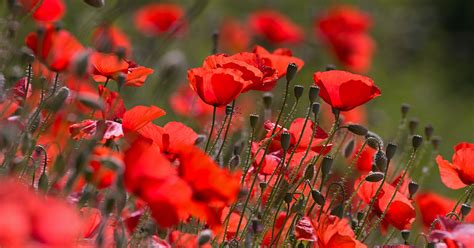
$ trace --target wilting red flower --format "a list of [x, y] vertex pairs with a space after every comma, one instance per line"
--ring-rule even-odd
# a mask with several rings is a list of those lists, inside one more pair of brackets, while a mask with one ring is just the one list
[[322, 16], [315, 21], [315, 29], [324, 39], [331, 46], [332, 50], [343, 65], [349, 68], [350, 70], [363, 73], [367, 71], [370, 66], [375, 45], [373, 40], [367, 33], [368, 30], [372, 22], [368, 15], [350, 6], [337, 6], [327, 11], [323, 16]]
[[309, 218], [305, 216], [298, 221], [295, 226], [295, 238], [299, 241], [306, 241], [315, 242], [317, 241], [317, 237], [315, 234], [315, 229], [311, 222], [310, 218]]
[[219, 37], [220, 41], [219, 45], [220, 44], [224, 50], [232, 52], [241, 52], [247, 49], [247, 48], [250, 43], [251, 38], [247, 28], [236, 20], [232, 19], [226, 19], [223, 23], [220, 29]]
[[323, 215], [320, 221], [318, 223], [317, 219], [312, 219], [312, 225], [316, 228], [317, 244], [319, 248], [330, 248], [334, 247], [347, 248], [366, 248], [367, 246], [362, 243], [355, 238], [355, 235], [347, 219], [341, 219], [335, 216], [329, 215]]
[[[381, 215], [386, 210], [391, 198], [395, 194], [394, 198], [387, 210], [384, 220], [395, 227], [400, 230], [409, 229], [412, 223], [414, 222], [416, 215], [415, 209], [407, 196], [399, 192], [395, 192], [395, 187], [389, 184], [384, 182], [381, 190], [376, 199], [373, 210], [377, 215]], [[380, 186], [381, 182], [375, 183], [364, 181], [358, 191], [357, 194], [367, 205], [374, 198], [377, 190]], [[363, 174], [354, 184], [356, 189], [362, 179], [364, 180], [365, 176]]]
[[292, 22], [289, 18], [278, 12], [273, 10], [264, 10], [262, 11], [254, 12], [250, 17], [249, 24], [253, 31], [258, 35], [266, 39], [270, 42], [279, 44], [282, 43], [297, 43], [303, 40], [304, 36], [303, 31], [299, 26]]
[[125, 53], [126, 57], [129, 57], [131, 53], [131, 45], [129, 40], [127, 36], [117, 27], [112, 25], [104, 24], [96, 28], [93, 34], [92, 38], [92, 42], [94, 46], [98, 51], [106, 53], [117, 52], [123, 49]]
[[320, 87], [320, 96], [323, 100], [334, 108], [343, 111], [347, 111], [363, 104], [380, 95], [380, 89], [374, 84], [373, 80], [367, 77], [343, 71], [335, 70], [323, 72], [316, 72], [313, 77], [315, 84]]
[[103, 136], [102, 136], [104, 140], [119, 138], [123, 136], [122, 126], [117, 122], [109, 120], [102, 121], [92, 120], [85, 120], [78, 123], [73, 124], [69, 127], [69, 131], [73, 139], [92, 139], [97, 133], [97, 129], [104, 132]]
[[57, 21], [63, 17], [65, 10], [65, 3], [61, 0], [19, 0], [20, 3], [25, 10], [29, 12], [35, 9], [35, 11], [32, 15], [35, 20], [41, 22], [52, 22]]
[[279, 79], [285, 76], [287, 68], [290, 63], [295, 63], [297, 66], [299, 72], [304, 65], [304, 61], [296, 57], [293, 57], [292, 51], [288, 49], [280, 48], [275, 50], [271, 53], [264, 48], [260, 46], [256, 46], [253, 51], [263, 62], [265, 66], [271, 67], [276, 69], [277, 73]]
[[26, 38], [26, 45], [33, 50], [38, 59], [41, 61], [52, 70], [58, 72], [67, 70], [73, 60], [75, 55], [82, 51], [83, 47], [72, 34], [64, 30], [57, 31], [52, 25], [47, 25], [41, 34], [34, 32], [30, 33]]
[[160, 35], [169, 31], [175, 28], [178, 28], [182, 30], [183, 26], [177, 26], [182, 24], [178, 21], [183, 21], [184, 15], [184, 11], [179, 5], [168, 3], [165, 4], [161, 3], [154, 3], [141, 7], [135, 14], [134, 20], [135, 26], [139, 31], [147, 35]]
[[474, 163], [474, 143], [463, 142], [458, 144], [454, 147], [455, 152], [452, 158], [452, 164], [448, 161], [443, 159], [439, 154], [436, 159], [440, 173], [441, 179], [444, 184], [449, 188], [454, 189], [458, 189], [463, 188], [469, 185], [474, 184], [474, 170], [471, 168]]
[[[426, 192], [422, 193], [416, 195], [416, 202], [420, 210], [422, 217], [423, 225], [428, 229], [435, 220], [439, 217], [444, 216], [453, 210], [456, 203], [456, 201], [431, 192]], [[470, 222], [474, 221], [474, 214], [470, 213], [464, 220]]]
[[438, 244], [439, 244], [439, 247], [455, 248], [466, 247], [474, 247], [474, 241], [473, 237], [474, 233], [474, 224], [467, 224], [459, 222], [448, 218], [442, 217], [439, 223], [440, 229], [432, 231], [430, 235], [429, 240]]

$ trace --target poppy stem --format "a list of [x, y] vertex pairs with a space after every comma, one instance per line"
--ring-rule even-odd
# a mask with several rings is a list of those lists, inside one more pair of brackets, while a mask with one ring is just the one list
[[462, 202], [465, 196], [467, 196], [466, 201], [469, 197], [469, 196], [472, 192], [474, 184], [472, 185], [466, 189], [466, 191], [461, 195], [453, 208], [451, 212], [454, 213], [456, 212], [456, 210], [461, 202]]
[[30, 84], [31, 84], [32, 80], [33, 73], [32, 70], [32, 65], [30, 64], [28, 64], [27, 71], [27, 80], [25, 90], [25, 94], [24, 98], [23, 107], [27, 106], [26, 105], [28, 93]]
[[217, 107], [215, 106], [213, 106], [213, 111], [211, 127], [206, 144], [205, 149], [206, 154], [208, 151], [208, 149], [212, 135], [215, 123], [216, 115], [216, 111]]
[[220, 158], [219, 157], [222, 151], [226, 141], [232, 120], [233, 115], [235, 106], [235, 101], [234, 99], [231, 105], [231, 111], [225, 132], [224, 131], [224, 136], [222, 142], [222, 143], [218, 152], [216, 156], [216, 158]]

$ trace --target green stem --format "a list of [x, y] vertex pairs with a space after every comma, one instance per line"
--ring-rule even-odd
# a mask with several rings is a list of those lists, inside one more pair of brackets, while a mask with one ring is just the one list
[[213, 106], [213, 110], [212, 119], [211, 127], [206, 144], [205, 148], [205, 152], [208, 152], [208, 149], [212, 135], [215, 123], [216, 115], [216, 111], [217, 107], [215, 106]]

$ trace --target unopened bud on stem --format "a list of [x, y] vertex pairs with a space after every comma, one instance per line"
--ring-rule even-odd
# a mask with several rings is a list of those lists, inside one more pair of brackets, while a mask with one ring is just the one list
[[295, 85], [294, 88], [294, 95], [297, 100], [301, 97], [304, 91], [304, 87], [300, 85]]
[[319, 94], [320, 90], [320, 88], [314, 85], [312, 85], [309, 90], [309, 99], [311, 103], [315, 102]]
[[298, 69], [297, 65], [294, 63], [290, 63], [287, 68], [286, 75], [286, 79], [288, 83], [292, 81], [295, 76]]

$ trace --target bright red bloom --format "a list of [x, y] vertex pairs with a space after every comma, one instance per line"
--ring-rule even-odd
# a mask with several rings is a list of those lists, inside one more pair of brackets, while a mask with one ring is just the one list
[[443, 159], [439, 154], [436, 159], [440, 173], [441, 179], [444, 184], [449, 188], [454, 189], [458, 189], [463, 188], [469, 185], [474, 184], [474, 167], [472, 166], [474, 163], [474, 143], [463, 142], [458, 144], [454, 147], [455, 152], [452, 158], [452, 164], [448, 161]]
[[128, 63], [124, 60], [119, 58], [114, 54], [108, 54], [96, 52], [91, 55], [91, 64], [93, 65], [94, 71], [93, 73], [95, 81], [99, 82], [103, 81], [103, 78], [112, 78], [116, 77], [119, 73], [128, 70]]
[[304, 65], [304, 61], [296, 57], [293, 57], [291, 50], [282, 48], [277, 49], [272, 52], [270, 52], [264, 48], [260, 46], [256, 46], [253, 50], [254, 53], [258, 55], [258, 56], [263, 62], [265, 66], [271, 67], [276, 69], [277, 73], [279, 79], [285, 76], [287, 68], [290, 63], [295, 63], [299, 72]]
[[[19, 2], [25, 10], [29, 12], [35, 9], [35, 11], [32, 15], [35, 20], [39, 22], [52, 22], [57, 21], [63, 17], [65, 10], [65, 3], [61, 0], [20, 0]], [[36, 5], [41, 4], [38, 6]]]
[[313, 77], [314, 83], [320, 87], [320, 96], [323, 100], [334, 108], [343, 111], [348, 111], [367, 102], [380, 95], [380, 89], [374, 84], [373, 80], [367, 77], [343, 71], [335, 70], [323, 72], [316, 72]]
[[253, 31], [258, 35], [266, 39], [270, 42], [278, 44], [283, 43], [297, 43], [303, 40], [304, 36], [302, 28], [294, 23], [287, 17], [280, 13], [276, 11], [270, 10], [264, 10], [262, 11], [254, 12], [250, 17], [249, 24]]
[[221, 26], [219, 36], [220, 40], [220, 44], [224, 50], [232, 52], [241, 52], [247, 49], [247, 48], [250, 43], [251, 38], [249, 32], [245, 26], [240, 23], [236, 20], [232, 19], [226, 19]]
[[[377, 150], [367, 145], [366, 145], [360, 154], [359, 158], [356, 162], [355, 164], [357, 169], [361, 172], [368, 172], [372, 170], [372, 166], [374, 163], [374, 157], [377, 152]], [[362, 144], [358, 143], [355, 147], [353, 154], [349, 161], [351, 161], [356, 158], [362, 146]]]
[[347, 219], [341, 219], [335, 216], [324, 216], [324, 215], [318, 223], [316, 219], [312, 219], [312, 225], [316, 228], [317, 244], [319, 248], [330, 248], [334, 247], [343, 248], [366, 248], [367, 246], [362, 243], [355, 238], [355, 235]]
[[315, 242], [317, 241], [317, 237], [315, 234], [315, 229], [309, 218], [305, 216], [298, 221], [295, 226], [295, 238], [299, 241], [306, 241]]
[[173, 4], [154, 3], [144, 6], [135, 13], [134, 21], [136, 29], [145, 34], [153, 36], [156, 35], [161, 35], [169, 31], [174, 31], [173, 29], [177, 28], [182, 30], [182, 24], [178, 22], [183, 21], [185, 12], [179, 5]]
[[370, 66], [375, 45], [373, 40], [367, 33], [372, 23], [371, 19], [367, 14], [349, 6], [338, 6], [329, 10], [321, 17], [316, 20], [314, 25], [316, 32], [320, 34], [328, 44], [329, 43], [334, 53], [344, 66], [348, 67], [350, 70], [363, 73], [367, 71]]
[[[400, 230], [409, 229], [412, 223], [414, 222], [416, 215], [415, 209], [407, 196], [399, 192], [395, 192], [395, 187], [387, 183], [384, 183], [380, 192], [378, 195], [374, 205], [374, 211], [377, 215], [381, 215], [386, 210], [392, 196], [394, 194], [396, 194], [386, 213], [384, 220], [395, 227]], [[368, 205], [375, 196], [375, 194], [381, 183], [380, 181], [375, 183], [364, 181], [356, 194]], [[364, 180], [365, 176], [363, 174], [354, 184], [356, 189], [361, 180]]]
[[93, 34], [92, 38], [92, 42], [94, 46], [98, 51], [106, 53], [117, 52], [123, 49], [125, 53], [126, 57], [129, 57], [131, 53], [131, 44], [127, 36], [117, 27], [112, 25], [105, 24], [96, 28]]
[[52, 25], [47, 25], [43, 34], [39, 35], [36, 31], [31, 33], [26, 37], [26, 44], [35, 54], [40, 61], [41, 61], [53, 71], [60, 72], [68, 69], [75, 56], [84, 49], [83, 47], [72, 34], [64, 30], [57, 31]]

